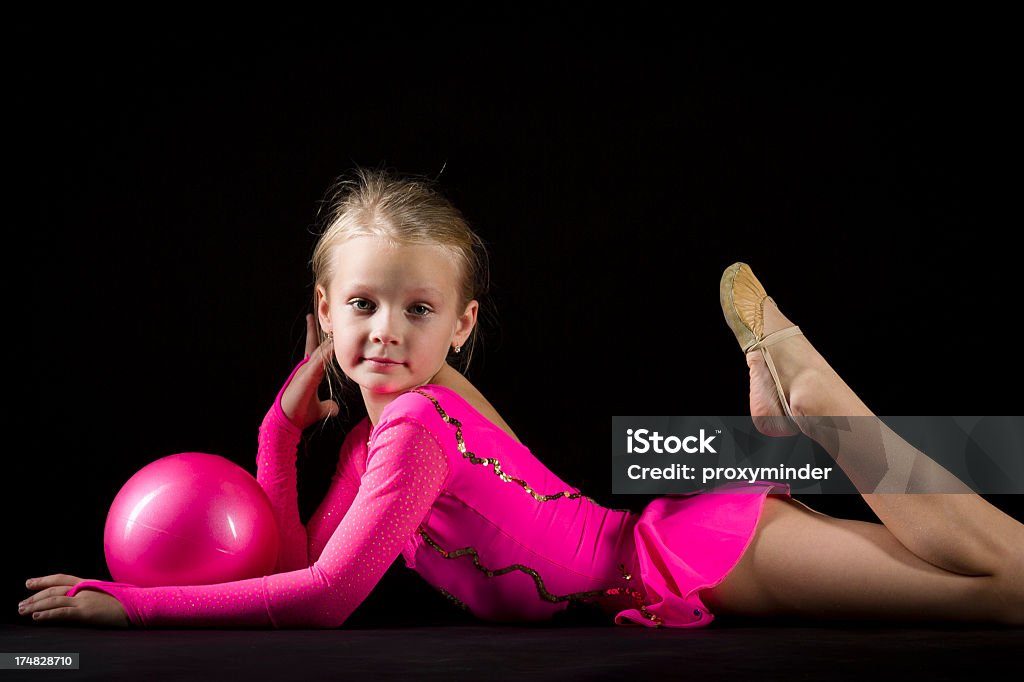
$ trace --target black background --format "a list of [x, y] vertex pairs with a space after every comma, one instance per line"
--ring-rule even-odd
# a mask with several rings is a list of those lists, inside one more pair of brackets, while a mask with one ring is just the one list
[[[597, 27], [511, 11], [472, 23], [346, 17], [154, 19], [136, 23], [94, 16], [10, 20], [7, 153], [13, 178], [7, 248], [10, 312], [7, 350], [13, 374], [6, 527], [10, 622], [26, 577], [60, 572], [109, 580], [102, 551], [104, 514], [121, 485], [144, 464], [175, 451], [220, 453], [255, 473], [257, 427], [303, 349], [317, 204], [334, 178], [357, 164], [433, 176], [490, 246], [494, 293], [470, 377], [537, 456], [562, 478], [607, 506], [641, 509], [650, 498], [611, 495], [608, 432], [614, 414], [743, 414], [747, 407], [747, 365], [721, 314], [716, 290], [723, 269], [735, 260], [749, 263], [778, 303], [873, 411], [881, 415], [1005, 414], [1020, 410], [1016, 323], [1020, 315], [1016, 162], [1020, 155], [1017, 59], [1006, 20], [955, 15], [834, 17], [736, 12], [698, 19], [669, 15], [612, 20]], [[309, 431], [299, 466], [303, 521], [323, 496], [345, 430]], [[370, 618], [395, 595], [413, 596], [438, 609], [447, 603], [397, 564], [356, 616]], [[857, 496], [804, 496], [802, 501], [833, 515], [876, 520]], [[1019, 496], [986, 496], [1017, 518], [1024, 518]]]

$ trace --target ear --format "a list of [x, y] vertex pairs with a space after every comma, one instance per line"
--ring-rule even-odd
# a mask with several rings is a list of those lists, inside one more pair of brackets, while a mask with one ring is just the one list
[[461, 346], [466, 342], [476, 323], [479, 305], [478, 301], [474, 299], [469, 302], [465, 310], [457, 321], [456, 332], [453, 340], [455, 344]]
[[327, 293], [323, 286], [318, 284], [316, 288], [317, 301], [316, 312], [321, 329], [326, 333], [334, 329], [330, 318], [330, 305], [327, 297]]

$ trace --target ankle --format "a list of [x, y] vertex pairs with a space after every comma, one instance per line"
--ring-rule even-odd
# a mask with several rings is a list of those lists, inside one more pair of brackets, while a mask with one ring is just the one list
[[791, 384], [790, 406], [797, 423], [804, 435], [816, 440], [815, 425], [819, 424], [821, 416], [837, 414], [831, 400], [836, 390], [835, 382], [825, 369], [815, 366], [809, 366], [801, 369]]
[[831, 433], [835, 428], [833, 417], [852, 417], [875, 416], [870, 410], [856, 395], [830, 366], [815, 364], [803, 369], [794, 381], [791, 396], [791, 409], [802, 432], [809, 437], [820, 442], [818, 436], [823, 426], [825, 431]]

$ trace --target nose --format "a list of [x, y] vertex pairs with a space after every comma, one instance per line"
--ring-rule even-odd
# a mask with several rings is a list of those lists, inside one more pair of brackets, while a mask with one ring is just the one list
[[385, 346], [398, 344], [399, 338], [396, 329], [397, 323], [387, 314], [382, 314], [377, 316], [376, 324], [371, 333], [371, 339], [373, 343], [378, 343]]
[[385, 346], [399, 343], [397, 337], [385, 331], [377, 331], [372, 334], [371, 338], [374, 343], [379, 343]]

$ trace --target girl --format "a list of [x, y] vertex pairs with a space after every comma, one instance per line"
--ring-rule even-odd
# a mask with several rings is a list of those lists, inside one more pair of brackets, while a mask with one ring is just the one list
[[[451, 363], [470, 356], [487, 269], [483, 245], [454, 207], [426, 183], [359, 169], [355, 181], [346, 181], [313, 253], [315, 319], [308, 315], [306, 355], [291, 372], [260, 427], [256, 477], [271, 499], [282, 540], [278, 566], [272, 575], [213, 585], [146, 587], [55, 574], [27, 582], [36, 593], [19, 609], [35, 619], [127, 627], [185, 626], [334, 628], [343, 624], [399, 555], [436, 589], [480, 619], [498, 622], [546, 620], [569, 608], [594, 607], [618, 623], [682, 628], [707, 626], [718, 615], [950, 620], [1020, 625], [1024, 620], [1024, 526], [975, 495], [863, 495], [885, 525], [827, 517], [792, 499], [787, 485], [767, 482], [740, 485], [741, 492], [659, 497], [639, 512], [605, 508], [565, 483], [538, 461], [481, 393]], [[881, 456], [926, 458], [898, 439], [882, 448], [855, 433], [840, 438], [810, 415], [871, 416], [870, 412], [774, 303], [746, 265], [738, 263], [727, 269], [721, 283], [722, 311], [745, 351], [750, 373], [751, 412], [760, 431], [770, 435], [804, 433], [820, 442], [856, 484]], [[297, 515], [296, 446], [306, 427], [339, 414], [339, 403], [316, 395], [324, 376], [358, 388], [368, 413], [346, 436], [328, 493], [305, 528]], [[934, 481], [945, 471], [933, 463], [918, 474]]]

